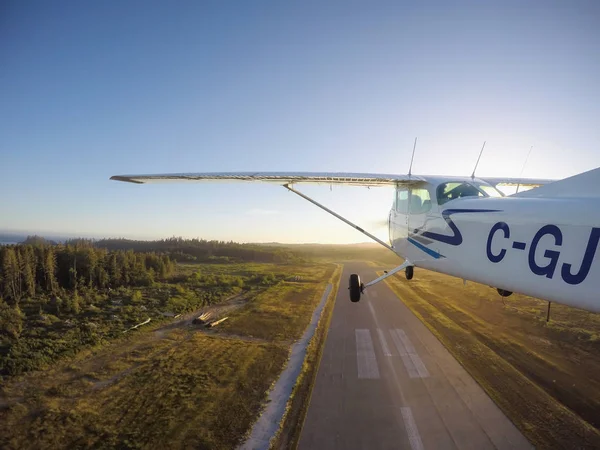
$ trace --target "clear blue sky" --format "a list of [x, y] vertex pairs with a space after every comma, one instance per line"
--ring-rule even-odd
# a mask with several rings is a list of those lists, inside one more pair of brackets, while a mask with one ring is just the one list
[[[530, 145], [534, 146], [524, 176], [560, 178], [600, 166], [600, 4], [593, 1], [497, 2], [428, 2], [428, 6], [397, 2], [97, 1], [7, 1], [0, 5], [0, 230], [20, 230], [100, 236], [157, 237], [177, 235], [241, 241], [336, 242], [363, 241], [367, 238], [278, 186], [226, 184], [136, 186], [107, 180], [112, 174], [244, 170], [333, 171], [407, 173], [414, 136], [420, 138], [412, 173], [470, 175], [483, 140], [488, 142], [478, 175], [518, 176]], [[391, 201], [390, 190], [312, 187], [303, 190], [385, 237], [378, 223], [384, 221]]]

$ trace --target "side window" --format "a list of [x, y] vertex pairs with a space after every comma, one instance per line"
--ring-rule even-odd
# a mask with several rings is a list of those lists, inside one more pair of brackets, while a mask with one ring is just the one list
[[406, 214], [408, 211], [408, 189], [403, 187], [398, 187], [396, 193], [396, 201], [395, 208], [398, 213]]
[[412, 214], [422, 214], [428, 212], [431, 208], [431, 201], [428, 189], [420, 188], [417, 189], [411, 189], [410, 194], [410, 207], [409, 212]]
[[419, 188], [417, 189], [398, 188], [396, 192], [396, 203], [395, 208], [398, 213], [405, 214], [420, 214], [425, 213], [431, 209], [431, 201], [428, 189]]

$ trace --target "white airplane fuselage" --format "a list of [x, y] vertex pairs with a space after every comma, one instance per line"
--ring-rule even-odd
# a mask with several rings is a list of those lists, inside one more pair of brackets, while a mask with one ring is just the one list
[[[600, 264], [597, 250], [600, 237], [600, 198], [566, 198], [472, 197], [457, 198], [438, 205], [433, 194], [430, 209], [424, 213], [400, 212], [394, 206], [390, 212], [389, 221], [390, 240], [395, 252], [400, 256], [409, 260], [416, 266], [477, 282], [508, 291], [520, 293], [593, 311], [600, 312]], [[433, 184], [427, 188], [434, 194]]]

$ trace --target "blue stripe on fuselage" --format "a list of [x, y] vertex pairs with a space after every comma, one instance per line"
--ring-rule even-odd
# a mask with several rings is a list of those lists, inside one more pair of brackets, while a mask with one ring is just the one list
[[429, 248], [412, 238], [408, 237], [407, 240], [421, 250], [425, 252], [431, 256], [437, 259], [441, 258], [445, 258], [446, 257], [437, 252]]
[[442, 216], [447, 223], [453, 234], [449, 236], [433, 232], [426, 231], [422, 232], [422, 236], [447, 244], [455, 246], [461, 245], [463, 241], [463, 238], [461, 233], [450, 217], [452, 215], [458, 213], [473, 213], [496, 212], [502, 212], [499, 210], [475, 209], [448, 209], [441, 212]]

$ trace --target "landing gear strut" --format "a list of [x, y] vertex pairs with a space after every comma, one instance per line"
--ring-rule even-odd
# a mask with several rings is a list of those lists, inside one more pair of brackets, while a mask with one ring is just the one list
[[360, 278], [358, 274], [351, 274], [349, 280], [350, 301], [355, 302], [359, 302], [361, 295], [363, 291], [364, 287], [363, 283], [361, 283]]
[[381, 276], [372, 281], [371, 281], [366, 284], [362, 283], [358, 274], [351, 274], [349, 280], [349, 284], [350, 298], [352, 302], [359, 302], [361, 295], [364, 293], [365, 289], [378, 283], [402, 270], [407, 269], [409, 266], [412, 270], [412, 263], [407, 260], [404, 263], [390, 271], [385, 271], [384, 275]]

